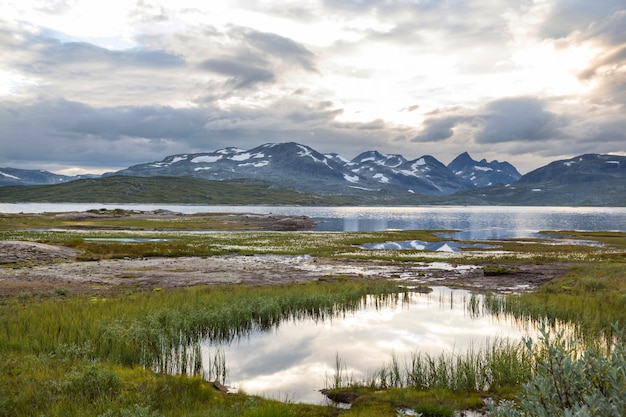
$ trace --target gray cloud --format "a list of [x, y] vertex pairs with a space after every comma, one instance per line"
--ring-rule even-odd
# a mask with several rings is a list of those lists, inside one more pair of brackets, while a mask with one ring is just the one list
[[493, 101], [487, 104], [485, 113], [479, 116], [484, 122], [476, 137], [477, 141], [483, 143], [493, 143], [513, 141], [538, 141], [557, 138], [562, 135], [559, 129], [568, 123], [555, 114], [546, 110], [543, 102], [538, 99], [521, 97], [523, 98], [510, 98]]
[[261, 83], [266, 83], [274, 80], [275, 76], [271, 71], [263, 68], [246, 64], [241, 60], [235, 59], [231, 60], [223, 59], [208, 59], [200, 64], [200, 68], [231, 77], [228, 83], [232, 85], [234, 89], [238, 89], [249, 88]]
[[[329, 102], [310, 103], [303, 100], [290, 99], [274, 103], [269, 109], [254, 109], [237, 105], [227, 111], [214, 106], [190, 109], [154, 106], [93, 107], [83, 103], [60, 100], [37, 101], [28, 104], [8, 101], [0, 102], [0, 126], [4, 126], [0, 139], [0, 147], [4, 150], [0, 156], [0, 166], [7, 166], [8, 161], [19, 161], [50, 170], [50, 161], [67, 165], [79, 165], [89, 160], [92, 167], [123, 167], [152, 160], [158, 160], [169, 154], [208, 151], [228, 146], [251, 148], [267, 142], [296, 141], [313, 144], [325, 152], [338, 151], [352, 156], [361, 151], [361, 146], [379, 144], [381, 133], [394, 130], [380, 121], [362, 124], [337, 124], [332, 121], [342, 111]], [[25, 143], [38, 145], [24, 147]]]
[[552, 112], [545, 110], [545, 104], [540, 100], [532, 98], [519, 97], [496, 100], [488, 103], [482, 108], [475, 110], [454, 108], [433, 113], [425, 122], [422, 132], [412, 139], [416, 142], [435, 142], [445, 140], [454, 136], [454, 128], [465, 124], [474, 132], [472, 140], [478, 143], [488, 144], [515, 141], [539, 141], [558, 138], [562, 136], [560, 129], [567, 125], [567, 121]]
[[22, 71], [40, 73], [43, 68], [50, 68], [51, 71], [77, 63], [83, 66], [94, 64], [103, 64], [110, 68], [138, 67], [161, 68], [165, 69], [185, 65], [185, 60], [180, 56], [172, 54], [162, 50], [148, 50], [139, 48], [131, 50], [119, 51], [114, 51], [83, 42], [62, 42], [47, 36], [45, 31], [37, 34], [12, 26], [0, 20], [0, 37], [4, 50], [14, 52], [7, 55], [6, 63], [18, 66]]
[[548, 38], [564, 38], [576, 31], [583, 30], [592, 25], [596, 25], [607, 17], [620, 10], [624, 11], [624, 4], [623, 0], [604, 0], [600, 1], [578, 0], [555, 0], [548, 15], [541, 28], [541, 35]]
[[271, 33], [265, 33], [254, 31], [250, 31], [244, 35], [249, 43], [263, 53], [271, 55], [285, 61], [295, 62], [303, 68], [310, 71], [315, 71], [314, 54], [302, 45], [290, 39]]

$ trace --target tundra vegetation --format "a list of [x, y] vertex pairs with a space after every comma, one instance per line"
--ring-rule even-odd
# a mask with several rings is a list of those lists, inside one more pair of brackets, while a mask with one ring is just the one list
[[[448, 354], [433, 357], [416, 350], [409, 361], [383, 358], [367, 378], [357, 379], [346, 371], [346, 360], [337, 355], [335, 373], [329, 377], [325, 391], [330, 398], [351, 398], [351, 409], [293, 403], [239, 393], [230, 395], [215, 388], [213, 381], [223, 382], [227, 365], [217, 353], [209, 369], [200, 370], [199, 340], [206, 337], [227, 341], [253, 331], [271, 329], [283, 321], [301, 317], [324, 317], [358, 308], [367, 300], [395, 301], [407, 290], [393, 280], [372, 280], [361, 277], [330, 276], [314, 282], [285, 284], [278, 286], [200, 286], [167, 290], [127, 287], [70, 295], [62, 286], [49, 293], [21, 293], [0, 298], [0, 416], [232, 416], [396, 416], [401, 408], [426, 416], [452, 416], [455, 410], [489, 408], [498, 416], [563, 415], [625, 415], [626, 367], [624, 348], [624, 324], [626, 320], [626, 237], [625, 233], [550, 232], [570, 239], [556, 244], [550, 239], [502, 240], [494, 243], [498, 248], [446, 253], [415, 251], [365, 250], [358, 247], [364, 243], [409, 240], [435, 241], [441, 239], [431, 231], [395, 231], [359, 233], [232, 231], [238, 227], [218, 216], [150, 219], [128, 216], [75, 220], [49, 216], [1, 215], [0, 240], [19, 240], [66, 246], [78, 250], [78, 260], [89, 261], [114, 258], [170, 257], [260, 253], [367, 259], [396, 262], [446, 260], [451, 262], [486, 265], [490, 274], [503, 274], [521, 263], [572, 265], [566, 274], [531, 292], [511, 295], [487, 294], [482, 303], [470, 299], [470, 314], [505, 314], [532, 319], [544, 327], [538, 341], [493, 340], [490, 345], [458, 355]], [[98, 240], [140, 237], [159, 240], [138, 242]], [[553, 329], [564, 324], [576, 330], [567, 336]], [[6, 264], [4, 268], [29, 268], [24, 264]], [[210, 233], [180, 232], [210, 229]], [[573, 241], [588, 241], [595, 244], [582, 245]]]

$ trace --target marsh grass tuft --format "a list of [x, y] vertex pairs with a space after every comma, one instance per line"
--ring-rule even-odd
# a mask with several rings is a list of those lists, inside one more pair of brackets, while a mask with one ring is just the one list
[[618, 323], [623, 327], [626, 322], [626, 264], [616, 263], [594, 263], [574, 267], [566, 275], [543, 286], [538, 292], [526, 293], [504, 297], [488, 294], [484, 307], [486, 312], [492, 314], [509, 314], [522, 320], [530, 319], [538, 323], [546, 319], [553, 325], [563, 322], [576, 326], [576, 336], [583, 340], [591, 342], [598, 337], [609, 338], [613, 335], [613, 323]]
[[531, 377], [533, 368], [533, 358], [522, 342], [513, 342], [498, 339], [492, 342], [488, 341], [483, 348], [471, 348], [465, 353], [444, 352], [436, 357], [416, 351], [403, 364], [394, 353], [390, 362], [369, 372], [367, 376], [361, 379], [347, 374], [345, 361], [338, 357], [336, 361], [337, 367], [332, 385], [333, 389], [364, 387], [375, 390], [393, 388], [411, 388], [421, 390], [446, 390], [458, 392], [481, 392], [505, 390], [516, 386]]

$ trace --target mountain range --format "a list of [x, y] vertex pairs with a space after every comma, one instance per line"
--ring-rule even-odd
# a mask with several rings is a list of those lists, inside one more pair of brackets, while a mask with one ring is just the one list
[[[350, 161], [335, 153], [323, 154], [305, 145], [290, 143], [269, 143], [247, 150], [229, 147], [210, 152], [172, 155], [161, 160], [132, 166], [116, 172], [107, 173], [98, 178], [91, 175], [88, 184], [85, 179], [62, 176], [44, 171], [21, 170], [10, 168], [0, 168], [0, 185], [64, 184], [63, 190], [72, 189], [70, 181], [84, 190], [85, 184], [94, 187], [104, 180], [111, 187], [113, 177], [117, 179], [114, 183], [125, 189], [129, 181], [123, 178], [135, 178], [133, 188], [143, 178], [178, 177], [181, 185], [184, 178], [192, 178], [210, 183], [225, 182], [236, 188], [246, 184], [245, 192], [250, 192], [250, 184], [268, 192], [279, 189], [283, 198], [286, 190], [306, 197], [295, 200], [332, 204], [484, 204], [557, 205], [601, 205], [626, 206], [626, 156], [587, 154], [566, 160], [556, 161], [522, 176], [513, 165], [507, 162], [475, 160], [465, 151], [446, 166], [428, 154], [410, 161], [398, 154], [383, 154], [373, 150], [363, 152]], [[0, 187], [0, 201], [33, 201], [19, 198], [21, 187]], [[219, 204], [219, 198], [208, 196], [209, 201], [196, 198], [197, 203]], [[201, 186], [196, 181], [193, 185], [194, 195]], [[274, 203], [268, 193], [266, 204]], [[104, 202], [95, 192], [97, 202]], [[53, 190], [46, 190], [48, 197]], [[60, 186], [52, 186], [60, 192]]]
[[382, 193], [407, 193], [429, 195], [447, 195], [474, 188], [479, 185], [506, 184], [518, 180], [521, 176], [513, 166], [507, 163], [475, 161], [466, 153], [453, 160], [454, 171], [431, 156], [427, 155], [410, 161], [400, 155], [388, 155], [373, 151], [362, 152], [350, 161], [336, 154], [322, 154], [307, 146], [292, 142], [275, 144], [265, 144], [249, 150], [227, 148], [207, 153], [185, 154], [168, 156], [161, 161], [136, 165], [123, 170], [104, 175], [153, 176], [188, 176], [216, 180], [243, 178], [260, 179], [273, 182], [295, 190], [333, 195], [343, 195], [359, 190]]

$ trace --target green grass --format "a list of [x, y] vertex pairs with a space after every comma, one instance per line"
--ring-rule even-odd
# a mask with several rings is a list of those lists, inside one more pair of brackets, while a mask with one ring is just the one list
[[108, 298], [88, 297], [23, 301], [18, 299], [8, 302], [0, 311], [0, 353], [12, 353], [35, 354], [43, 352], [58, 355], [77, 355], [84, 359], [97, 358], [129, 366], [140, 365], [163, 371], [195, 372], [199, 359], [196, 349], [200, 340], [204, 338], [220, 341], [229, 341], [255, 330], [268, 330], [293, 317], [313, 317], [330, 316], [342, 311], [355, 309], [360, 306], [366, 294], [385, 294], [399, 291], [397, 284], [383, 281], [361, 282], [318, 282], [268, 287], [241, 286], [215, 287], [194, 287], [176, 291], [156, 291]]
[[582, 264], [574, 267], [565, 275], [541, 287], [539, 291], [506, 297], [489, 297], [487, 303], [488, 310], [497, 314], [506, 313], [521, 318], [529, 318], [536, 321], [547, 320], [552, 323], [562, 321], [576, 325], [580, 338], [594, 338], [598, 336], [610, 336], [612, 332], [612, 324], [617, 323], [623, 328], [626, 324], [626, 264], [614, 262], [597, 262], [590, 264]]
[[[297, 406], [272, 402], [242, 395], [227, 396], [217, 393], [199, 378], [165, 375], [160, 372], [181, 372], [189, 374], [199, 371], [199, 342], [203, 337], [218, 340], [232, 340], [256, 329], [268, 330], [293, 317], [328, 317], [341, 312], [355, 309], [363, 303], [367, 294], [376, 294], [384, 300], [400, 290], [396, 284], [381, 282], [354, 282], [340, 281], [265, 287], [244, 286], [232, 287], [190, 288], [182, 290], [131, 294], [109, 298], [79, 297], [43, 300], [13, 298], [0, 305], [0, 355], [3, 359], [0, 371], [0, 416], [55, 415], [61, 416], [98, 415], [110, 409], [120, 415], [130, 410], [149, 415], [221, 415], [228, 416], [251, 415], [294, 415]], [[313, 415], [318, 415], [325, 407], [308, 407]], [[211, 378], [218, 379], [224, 367], [223, 363]], [[207, 406], [218, 414], [202, 412]]]

